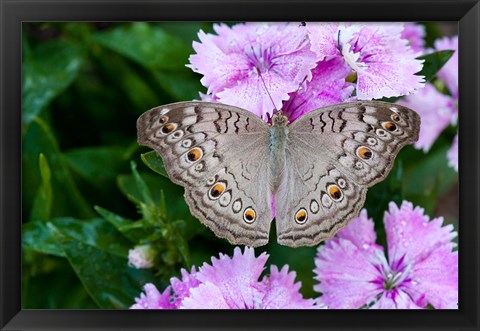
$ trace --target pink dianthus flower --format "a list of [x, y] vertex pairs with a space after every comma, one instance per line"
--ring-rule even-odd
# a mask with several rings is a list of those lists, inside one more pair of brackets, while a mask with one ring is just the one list
[[315, 271], [316, 279], [321, 282], [313, 288], [323, 294], [318, 300], [331, 308], [414, 309], [427, 308], [428, 303], [438, 309], [458, 309], [458, 252], [452, 250], [457, 245], [451, 241], [456, 235], [452, 225], [442, 226], [443, 218], [429, 219], [420, 207], [414, 207], [410, 202], [403, 202], [399, 209], [392, 201], [384, 217], [388, 246], [388, 254], [383, 253], [383, 248], [375, 243], [376, 237], [373, 220], [369, 219], [365, 210], [334, 238], [318, 248]]

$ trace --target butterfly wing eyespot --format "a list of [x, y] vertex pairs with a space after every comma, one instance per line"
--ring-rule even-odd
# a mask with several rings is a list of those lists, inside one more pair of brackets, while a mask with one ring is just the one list
[[338, 201], [341, 200], [342, 196], [343, 196], [342, 192], [338, 186], [336, 185], [330, 185], [327, 189], [330, 196], [334, 201]]
[[364, 146], [359, 146], [357, 150], [357, 156], [363, 159], [367, 160], [371, 158], [372, 156], [372, 152], [369, 148]]
[[245, 209], [244, 214], [244, 221], [250, 224], [254, 222], [256, 218], [256, 214], [253, 208], [249, 207]]
[[168, 119], [168, 116], [161, 116], [159, 119], [159, 123], [162, 124], [163, 124], [167, 123]]
[[170, 133], [176, 129], [176, 124], [172, 123], [168, 123], [166, 124], [162, 127], [161, 132], [165, 134], [169, 134]]
[[392, 114], [390, 117], [393, 121], [398, 122], [401, 120], [400, 116], [396, 113]]
[[391, 132], [393, 132], [397, 130], [397, 126], [394, 123], [390, 122], [383, 122], [382, 125], [385, 129]]
[[196, 147], [188, 151], [186, 156], [188, 161], [191, 162], [195, 162], [199, 160], [203, 155], [203, 151], [200, 148]]
[[225, 190], [226, 186], [223, 182], [219, 182], [214, 185], [211, 188], [209, 192], [209, 197], [214, 200], [219, 198], [223, 193]]
[[295, 216], [295, 221], [300, 224], [304, 224], [307, 220], [308, 219], [308, 215], [307, 211], [303, 208], [298, 211], [297, 212]]

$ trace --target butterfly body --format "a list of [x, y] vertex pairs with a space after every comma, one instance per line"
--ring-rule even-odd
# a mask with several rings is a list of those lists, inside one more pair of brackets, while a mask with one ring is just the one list
[[[182, 102], [156, 107], [140, 116], [137, 122], [138, 142], [157, 151], [164, 161], [165, 168], [171, 180], [185, 188], [185, 199], [192, 213], [218, 236], [234, 244], [259, 246], [267, 244], [272, 220], [275, 216], [277, 240], [280, 244], [295, 247], [307, 245], [311, 246], [331, 237], [358, 214], [365, 200], [367, 189], [387, 176], [400, 149], [418, 139], [420, 119], [417, 113], [405, 107], [385, 102], [368, 101], [347, 103], [321, 108], [307, 113], [292, 123], [280, 111], [274, 115], [270, 126], [254, 114], [240, 108], [217, 103], [199, 102]], [[272, 197], [275, 203], [272, 211]]]
[[272, 116], [272, 125], [270, 129], [269, 141], [271, 160], [270, 162], [271, 166], [271, 181], [270, 185], [272, 192], [275, 192], [280, 184], [283, 172], [286, 165], [286, 151], [287, 147], [289, 130], [288, 126], [288, 118], [280, 112]]

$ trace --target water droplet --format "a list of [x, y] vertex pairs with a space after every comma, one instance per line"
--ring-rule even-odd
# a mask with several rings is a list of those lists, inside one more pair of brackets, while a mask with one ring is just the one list
[[371, 245], [365, 244], [362, 245], [363, 249], [368, 249], [370, 246]]
[[406, 226], [406, 221], [402, 220], [401, 223], [402, 226]]

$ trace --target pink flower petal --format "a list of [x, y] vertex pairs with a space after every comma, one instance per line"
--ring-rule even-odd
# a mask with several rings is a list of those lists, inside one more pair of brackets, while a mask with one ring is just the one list
[[447, 154], [448, 160], [449, 165], [452, 167], [458, 172], [458, 134], [457, 134], [454, 139], [452, 145]]
[[413, 22], [407, 22], [404, 24], [404, 28], [401, 33], [401, 38], [408, 40], [408, 44], [412, 50], [416, 53], [423, 53], [425, 41], [424, 40], [426, 33], [425, 28], [423, 25]]
[[194, 71], [204, 75], [200, 82], [208, 88], [208, 94], [215, 93], [222, 90], [227, 86], [232, 86], [240, 79], [245, 78], [250, 67], [247, 58], [238, 53], [226, 54], [215, 44], [220, 37], [199, 31], [199, 35], [200, 43], [193, 41], [193, 48], [197, 53], [190, 56], [189, 60], [191, 64], [189, 66]]
[[164, 292], [160, 293], [156, 287], [156, 286], [150, 283], [144, 284], [144, 289], [145, 293], [141, 293], [140, 297], [135, 299], [136, 303], [129, 308], [132, 309], [175, 309], [176, 307], [172, 305], [171, 300], [171, 290], [170, 286], [166, 288]]
[[224, 309], [239, 308], [229, 306], [226, 301], [220, 288], [209, 282], [200, 285], [197, 287], [192, 289], [190, 296], [184, 299], [181, 304], [180, 309]]
[[292, 93], [289, 101], [284, 105], [286, 115], [293, 121], [302, 115], [310, 111], [323, 107], [343, 102], [351, 96], [354, 88], [353, 84], [346, 82], [345, 79], [351, 70], [340, 57], [332, 59], [318, 62], [317, 67], [312, 70], [312, 80], [306, 84], [305, 88], [301, 89], [298, 93]]
[[190, 273], [182, 268], [181, 270], [182, 278], [181, 280], [175, 277], [171, 277], [170, 281], [174, 296], [173, 295], [174, 301], [171, 303], [177, 307], [178, 307], [184, 298], [189, 297], [191, 289], [199, 286], [200, 282], [196, 276], [196, 272], [195, 267], [192, 268]]
[[442, 131], [451, 124], [456, 121], [457, 111], [452, 98], [437, 91], [435, 87], [431, 84], [426, 84], [424, 88], [417, 93], [406, 97], [398, 101], [397, 103], [415, 110], [421, 117], [421, 124], [418, 142], [415, 142], [414, 147], [418, 149], [423, 149], [426, 153], [431, 147]]
[[342, 45], [344, 57], [349, 54], [355, 58], [345, 59], [357, 73], [357, 97], [361, 100], [367, 100], [404, 95], [424, 87], [424, 78], [415, 74], [423, 68], [422, 61], [415, 59], [416, 55], [407, 45], [407, 41], [400, 37], [404, 24], [394, 23], [362, 24], [352, 24], [345, 29], [345, 34], [351, 37]]
[[455, 52], [446, 64], [442, 68], [437, 74], [437, 77], [444, 81], [447, 87], [454, 97], [454, 98], [458, 99], [458, 35], [450, 38], [446, 37], [436, 40], [434, 45], [437, 51], [444, 50], [454, 50]]
[[458, 309], [458, 252], [452, 252], [453, 244], [445, 245], [431, 252], [426, 258], [419, 262], [415, 263], [412, 272], [412, 281], [406, 284], [405, 289], [415, 300], [421, 302], [424, 306], [428, 303], [437, 309]]
[[319, 298], [319, 302], [328, 306], [333, 309], [337, 308], [354, 309], [360, 308], [373, 299], [382, 291], [375, 282], [381, 275], [374, 263], [377, 259], [376, 254], [377, 249], [367, 250], [361, 250], [350, 241], [345, 239], [333, 238], [328, 245], [320, 246], [317, 253], [317, 257], [315, 261], [316, 267], [314, 271], [318, 275], [314, 278], [321, 283], [314, 286], [314, 290], [324, 294]]
[[408, 294], [401, 290], [391, 290], [383, 293], [379, 300], [369, 309], [423, 309], [415, 304], [413, 300], [409, 296]]
[[277, 267], [272, 265], [270, 269], [270, 275], [263, 278], [261, 288], [264, 295], [260, 302], [257, 303], [259, 309], [311, 309], [315, 308], [313, 299], [304, 299], [299, 291], [301, 284], [300, 282], [294, 283], [296, 272], [288, 272], [288, 266], [285, 266], [279, 271]]
[[424, 215], [424, 210], [419, 207], [413, 207], [412, 203], [404, 201], [399, 209], [393, 201], [389, 205], [389, 211], [385, 212], [384, 221], [388, 244], [388, 253], [390, 264], [392, 266], [402, 260], [407, 261], [412, 264], [419, 263], [430, 255], [433, 251], [442, 247], [442, 246], [450, 244], [451, 240], [456, 237], [457, 233], [453, 231], [453, 225], [442, 226], [443, 218], [436, 218], [430, 221], [428, 216]]
[[311, 44], [311, 50], [317, 54], [319, 60], [324, 60], [325, 58], [329, 59], [328, 58], [340, 56], [340, 53], [338, 49], [338, 33], [340, 25], [339, 23], [330, 23], [310, 22], [306, 23], [306, 27]]
[[[280, 109], [283, 101], [289, 98], [288, 92], [295, 90], [296, 86], [290, 81], [285, 80], [285, 78], [280, 76], [275, 73], [265, 72], [262, 75], [266, 88], [263, 86], [263, 82], [259, 75], [253, 74], [242, 80], [233, 88], [227, 88], [216, 94], [219, 102], [239, 107], [250, 111], [266, 120], [268, 119], [268, 115], [272, 115], [275, 109]], [[273, 99], [275, 104], [271, 103]], [[269, 93], [272, 98], [270, 100]]]
[[225, 299], [229, 307], [242, 309], [254, 306], [254, 298], [259, 296], [259, 291], [255, 286], [258, 282], [259, 277], [265, 266], [268, 255], [264, 253], [257, 257], [255, 257], [253, 248], [246, 247], [243, 255], [239, 247], [235, 247], [233, 258], [221, 254], [219, 259], [212, 258], [212, 266], [204, 263], [197, 274], [197, 279], [204, 283], [210, 282], [219, 288]]
[[376, 241], [376, 234], [374, 230], [374, 224], [373, 220], [368, 217], [366, 209], [364, 209], [360, 212], [359, 216], [351, 220], [349, 224], [343, 229], [338, 232], [337, 235], [340, 238], [345, 239], [350, 241], [361, 250], [370, 249], [371, 247], [375, 247], [380, 250], [383, 250], [383, 248], [375, 243]]

